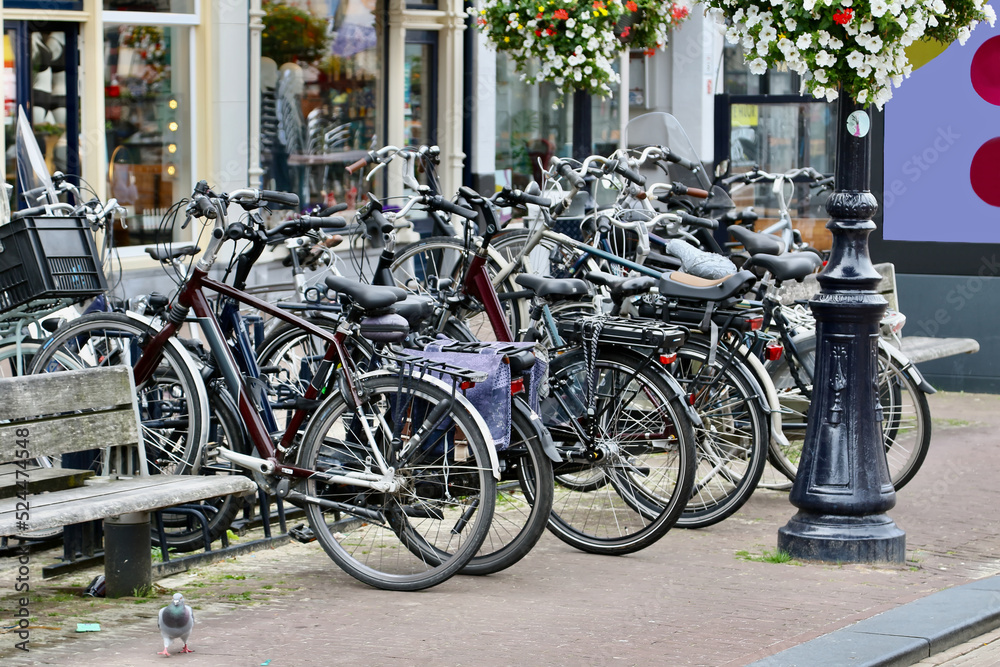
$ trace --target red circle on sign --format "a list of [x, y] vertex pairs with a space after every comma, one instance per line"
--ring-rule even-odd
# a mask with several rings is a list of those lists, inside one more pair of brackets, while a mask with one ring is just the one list
[[984, 100], [1000, 107], [1000, 35], [991, 38], [982, 44], [973, 57], [970, 74], [973, 87]]
[[973, 158], [970, 170], [970, 180], [974, 191], [983, 201], [992, 206], [1000, 207], [1000, 137], [989, 140], [981, 146]]

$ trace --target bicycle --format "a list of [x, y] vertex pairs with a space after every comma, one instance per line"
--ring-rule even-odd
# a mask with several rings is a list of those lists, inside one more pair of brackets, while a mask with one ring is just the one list
[[[210, 243], [176, 296], [162, 328], [143, 327], [134, 338], [140, 351], [132, 370], [138, 388], [148, 384], [191, 309], [196, 315], [228, 392], [237, 404], [241, 423], [258, 456], [250, 456], [219, 446], [218, 456], [250, 471], [262, 489], [306, 508], [311, 529], [329, 556], [354, 578], [373, 586], [393, 590], [417, 590], [439, 584], [460, 570], [482, 545], [494, 513], [497, 466], [496, 455], [486, 439], [487, 428], [458, 388], [461, 383], [483, 380], [480, 374], [399, 354], [385, 357], [385, 367], [373, 373], [359, 374], [347, 349], [367, 318], [388, 308], [401, 297], [395, 290], [348, 284], [339, 285], [352, 302], [334, 334], [207, 275], [225, 240], [269, 238], [252, 215], [250, 225], [227, 222], [227, 207], [238, 204], [250, 212], [269, 202], [296, 206], [295, 195], [250, 189], [216, 195], [203, 180], [197, 185], [187, 208], [188, 216], [214, 220]], [[322, 368], [299, 401], [283, 433], [269, 430], [270, 406], [238, 315], [237, 302], [296, 325], [327, 342]], [[44, 368], [53, 350], [85, 333], [92, 339], [120, 324], [118, 317], [113, 323], [69, 324], [35, 362]], [[202, 291], [207, 288], [222, 296], [221, 318], [233, 322], [237, 345], [228, 346], [220, 319]], [[344, 226], [305, 218], [279, 226], [281, 233], [310, 226]], [[254, 258], [246, 257], [239, 268], [248, 272]], [[189, 416], [195, 422], [201, 406]]]

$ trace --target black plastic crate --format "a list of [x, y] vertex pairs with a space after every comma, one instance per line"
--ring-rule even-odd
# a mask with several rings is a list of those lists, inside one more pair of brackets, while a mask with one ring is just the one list
[[107, 286], [91, 230], [85, 219], [74, 217], [36, 217], [16, 220], [0, 227], [0, 314], [36, 299], [51, 298], [62, 298], [81, 300], [98, 295], [106, 290]]

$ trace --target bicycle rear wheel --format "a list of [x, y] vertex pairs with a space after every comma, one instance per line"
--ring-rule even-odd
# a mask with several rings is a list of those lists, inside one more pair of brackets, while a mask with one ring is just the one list
[[542, 440], [549, 437], [541, 422], [519, 398], [515, 397], [512, 410], [510, 447], [498, 453], [501, 465], [501, 480], [498, 486], [496, 507], [490, 529], [479, 551], [462, 570], [462, 574], [483, 575], [498, 572], [511, 566], [525, 557], [544, 532], [552, 508], [553, 490], [552, 464], [543, 448]]
[[[320, 501], [307, 505], [308, 520], [322, 547], [341, 568], [360, 581], [377, 588], [408, 591], [423, 589], [443, 582], [461, 570], [479, 550], [491, 526], [497, 493], [486, 438], [479, 421], [457, 400], [443, 419], [428, 427], [425, 439], [408, 453], [407, 446], [436, 405], [452, 401], [451, 394], [438, 383], [377, 373], [361, 378], [365, 400], [352, 411], [339, 393], [330, 397], [314, 414], [303, 437], [299, 465], [318, 473], [303, 483], [307, 495]], [[391, 476], [396, 488], [384, 491], [325, 480], [324, 475], [355, 477], [372, 471], [381, 455], [394, 470]]]
[[[631, 553], [652, 545], [675, 524], [690, 496], [695, 470], [695, 439], [689, 419], [673, 389], [660, 375], [632, 353], [601, 348], [594, 367], [596, 394], [595, 408], [598, 460], [585, 461], [582, 439], [574, 424], [586, 413], [586, 383], [590, 377], [582, 350], [555, 356], [551, 367], [550, 394], [542, 403], [542, 418], [567, 462], [554, 465], [557, 484], [548, 528], [561, 540], [586, 552], [616, 555]], [[573, 475], [570, 485], [560, 484], [565, 475]]]
[[713, 364], [709, 364], [708, 346], [696, 340], [689, 340], [687, 344], [678, 350], [678, 359], [671, 368], [675, 377], [685, 390], [703, 423], [694, 429], [697, 440], [698, 465], [692, 496], [677, 524], [681, 527], [696, 528], [709, 526], [723, 520], [739, 510], [751, 496], [761, 477], [767, 457], [769, 431], [765, 415], [752, 386], [739, 371], [740, 360], [725, 349], [720, 349]]

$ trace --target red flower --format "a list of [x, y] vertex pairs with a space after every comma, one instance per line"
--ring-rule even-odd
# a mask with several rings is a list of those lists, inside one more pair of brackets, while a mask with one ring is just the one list
[[605, 9], [605, 4], [599, 0], [595, 0], [592, 5], [594, 9], [598, 10], [603, 9]]
[[679, 6], [674, 5], [671, 10], [671, 14], [676, 21], [680, 21], [685, 19], [689, 16], [689, 11], [687, 7]]
[[636, 12], [638, 11], [638, 7], [636, 3], [632, 0], [628, 0], [625, 4], [626, 8], [630, 11], [632, 12]]
[[554, 36], [557, 32], [550, 27], [545, 30], [546, 35], [549, 36]]
[[627, 38], [630, 32], [630, 26], [627, 26], [622, 30], [621, 37], [623, 39]]
[[484, 26], [488, 23], [487, 22], [484, 18], [480, 17], [477, 21], [478, 25], [483, 26]]
[[541, 12], [539, 12], [536, 16], [535, 18], [538, 19], [542, 19], [543, 17], [543, 13]]
[[840, 12], [833, 14], [833, 20], [837, 23], [841, 25], [845, 25], [851, 21], [853, 16], [853, 12], [852, 8], [845, 8]]
[[568, 12], [564, 9], [557, 9], [553, 15], [555, 19], [565, 20], [569, 18]]
[[542, 35], [542, 34], [541, 30], [534, 30], [536, 37], [541, 37]]
[[655, 55], [655, 49], [651, 48], [649, 48], [644, 51], [645, 56], [651, 56]]

